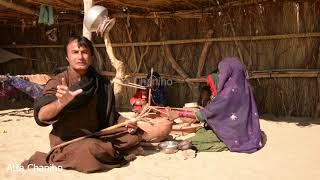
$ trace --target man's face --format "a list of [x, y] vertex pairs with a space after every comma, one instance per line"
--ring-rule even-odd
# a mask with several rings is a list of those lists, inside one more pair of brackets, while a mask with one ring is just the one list
[[77, 40], [75, 40], [73, 41], [67, 45], [67, 54], [68, 60], [70, 67], [77, 71], [86, 71], [90, 65], [91, 63], [91, 54], [89, 49], [85, 47], [79, 47], [78, 44]]

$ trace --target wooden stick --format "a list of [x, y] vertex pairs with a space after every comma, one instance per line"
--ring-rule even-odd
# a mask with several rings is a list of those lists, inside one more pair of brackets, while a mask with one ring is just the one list
[[[316, 78], [320, 75], [320, 70], [316, 70], [296, 69], [287, 69], [279, 70], [275, 70], [253, 71], [249, 71], [249, 79], [273, 78]], [[185, 79], [174, 76], [163, 74], [160, 76], [166, 79], [170, 79], [176, 81], [177, 83], [181, 83], [190, 82], [199, 83], [206, 82], [206, 78], [205, 77], [193, 78], [189, 78]], [[146, 74], [140, 73], [133, 73], [126, 76], [126, 79], [135, 78], [144, 78]], [[100, 74], [104, 76], [109, 76], [111, 77], [115, 76], [115, 72], [111, 72], [105, 71]], [[34, 76], [38, 76], [36, 75], [17, 75], [17, 77], [22, 77], [30, 79]], [[51, 75], [52, 74], [39, 74], [37, 75], [43, 76], [47, 76], [43, 82], [47, 81]], [[6, 79], [6, 75], [0, 75], [1, 80], [2, 79]]]
[[92, 134], [87, 135], [85, 136], [79, 137], [69, 141], [65, 142], [53, 147], [50, 152], [49, 155], [54, 150], [58, 148], [62, 147], [75, 142], [88, 138], [98, 136], [105, 134], [106, 134], [111, 131], [121, 127], [125, 126], [130, 123], [136, 123], [142, 119], [144, 117], [148, 116], [151, 109], [150, 109], [148, 105], [144, 107], [140, 113], [136, 118], [133, 118], [122, 123], [117, 124], [107, 128], [101, 130]]
[[181, 0], [186, 4], [187, 4], [192, 7], [196, 9], [200, 9], [202, 8], [198, 8], [200, 7], [198, 6], [194, 3], [193, 2], [189, 2], [189, 0]]
[[[111, 47], [120, 47], [141, 46], [157, 46], [168, 45], [189, 44], [195, 43], [212, 42], [221, 42], [242, 41], [255, 41], [276, 40], [288, 39], [299, 38], [315, 38], [320, 37], [320, 32], [311, 32], [309, 33], [287, 34], [276, 35], [262, 36], [244, 36], [230, 37], [208, 38], [193, 39], [171, 40], [158, 41], [148, 42], [144, 42], [122, 43], [112, 43]], [[25, 44], [23, 45], [0, 45], [0, 48], [10, 48], [14, 49], [25, 48], [64, 48], [64, 45], [39, 45]], [[93, 46], [100, 48], [105, 48], [105, 44], [96, 44]]]
[[[212, 42], [206, 42], [203, 46], [203, 48], [200, 56], [198, 62], [199, 62], [198, 65], [198, 69], [196, 77], [201, 77], [204, 65], [205, 65], [205, 63], [209, 49], [210, 45], [211, 47]], [[210, 38], [213, 34], [213, 30], [209, 30], [207, 33], [207, 38]]]
[[[296, 69], [284, 69], [280, 70], [275, 69], [275, 70], [252, 71], [249, 72], [249, 79], [273, 78], [317, 78], [320, 73], [320, 70], [316, 70]], [[206, 78], [205, 77], [193, 78], [189, 78], [185, 79], [174, 76], [164, 74], [160, 74], [162, 78], [169, 79], [176, 81], [176, 83], [183, 83], [188, 82], [199, 83], [206, 82]], [[140, 73], [133, 73], [126, 76], [126, 79], [135, 78], [144, 78], [146, 74]], [[102, 71], [101, 75], [106, 76], [112, 77], [115, 76], [115, 72]], [[17, 77], [22, 77], [30, 79], [34, 76], [38, 76], [36, 75], [17, 75]], [[47, 77], [53, 76], [50, 74], [37, 74], [41, 76], [46, 76], [43, 82], [46, 82], [49, 78]], [[0, 78], [5, 79], [6, 79], [6, 75], [0, 75]], [[38, 83], [40, 82], [35, 82]]]
[[204, 126], [200, 124], [198, 124], [194, 126], [188, 126], [182, 127], [184, 126], [177, 128], [173, 127], [172, 130], [173, 131], [178, 131], [192, 129], [202, 127]]
[[141, 85], [132, 83], [128, 83], [128, 84], [133, 85], [139, 87], [146, 88], [146, 87]]
[[133, 122], [137, 122], [137, 120], [130, 120], [126, 121], [122, 123], [117, 124], [107, 128], [103, 129], [102, 130], [95, 133], [84, 136], [65, 142], [53, 147], [51, 150], [51, 152], [56, 149], [70, 144], [84, 139], [105, 134], [109, 131], [111, 131], [121, 127], [126, 126], [129, 122], [129, 121]]
[[[189, 78], [189, 75], [185, 73], [185, 72], [182, 67], [178, 64], [172, 55], [172, 54], [168, 46], [166, 44], [164, 47], [163, 45], [165, 53], [168, 58], [168, 59], [171, 64], [173, 69], [177, 71], [179, 74], [179, 75], [183, 77], [183, 79], [185, 79]], [[186, 81], [189, 88], [190, 88], [193, 98], [197, 96], [196, 93], [195, 87], [193, 83], [192, 82], [188, 82]]]
[[[92, 7], [93, 3], [93, 0], [83, 0], [84, 12], [85, 16], [87, 14], [88, 10]], [[83, 33], [82, 31], [83, 36], [84, 36], [90, 40], [92, 40], [92, 34], [87, 28], [84, 24], [83, 22]]]
[[[117, 4], [125, 7], [129, 7], [143, 9], [150, 11], [159, 11], [158, 9], [147, 7], [141, 5], [137, 5], [134, 3], [129, 3], [118, 0], [110, 0], [114, 6], [114, 4]], [[143, 3], [144, 5], [146, 4], [144, 3]], [[130, 2], [129, 0], [128, 2]]]
[[136, 70], [135, 69], [135, 73], [139, 72], [142, 64], [145, 56], [147, 53], [149, 49], [149, 46], [147, 46], [144, 50], [140, 57], [139, 64]]
[[105, 46], [106, 50], [111, 62], [111, 64], [116, 70], [116, 74], [114, 80], [113, 78], [114, 86], [114, 93], [116, 97], [117, 100], [119, 96], [122, 89], [121, 85], [118, 83], [122, 83], [123, 79], [124, 81], [125, 73], [125, 66], [123, 61], [121, 61], [115, 57], [111, 43], [110, 37], [108, 32], [104, 34], [104, 38]]
[[134, 88], [146, 90], [146, 87], [139, 86], [128, 84], [123, 83], [119, 82], [117, 82], [118, 84], [123, 86], [132, 87]]
[[[132, 31], [131, 27], [129, 31], [130, 23], [130, 17], [127, 17], [127, 24], [125, 25], [128, 38], [130, 43], [134, 42], [132, 40]], [[135, 46], [132, 45], [131, 48], [131, 55], [133, 59], [133, 61], [137, 70], [138, 67], [137, 59], [136, 57]]]
[[151, 99], [152, 91], [152, 87], [153, 81], [152, 83], [153, 79], [153, 68], [151, 68], [150, 83], [149, 87], [150, 85], [148, 96], [148, 105], [151, 106]]
[[[150, 106], [154, 109], [164, 109], [168, 107], [154, 106]], [[176, 110], [187, 110], [184, 108], [174, 108], [170, 107], [169, 109]]]
[[0, 5], [10, 9], [13, 9], [17, 11], [32, 15], [34, 15], [38, 16], [38, 13], [34, 10], [23, 6], [12, 2], [9, 2], [5, 0], [0, 0]]
[[151, 109], [155, 111], [160, 112], [160, 113], [168, 115], [169, 114], [165, 112], [160, 110], [154, 106], [150, 106]]
[[[309, 78], [313, 78], [317, 77], [320, 72], [320, 70], [316, 70], [296, 69], [287, 69], [279, 70], [274, 70], [253, 71], [249, 71], [249, 79], [255, 79], [262, 78], [275, 77], [284, 78], [288, 77], [293, 78], [305, 78], [303, 77]], [[174, 76], [164, 74], [160, 74], [162, 78], [169, 79], [176, 81], [177, 83], [192, 82], [206, 82], [206, 81], [205, 77], [193, 78], [187, 78], [185, 79]], [[133, 78], [133, 77], [137, 78], [141, 78], [145, 77], [145, 74], [141, 73], [135, 73], [131, 74], [130, 74], [125, 78]], [[106, 72], [101, 74], [108, 76], [114, 76], [114, 73], [110, 72]]]
[[[242, 62], [243, 65], [244, 63], [243, 56], [240, 48], [240, 44], [239, 44], [238, 40], [234, 40], [234, 43], [238, 52], [239, 57], [241, 62]], [[236, 34], [233, 22], [231, 17], [228, 11], [227, 13], [226, 13], [229, 20], [229, 21], [231, 28], [233, 36], [234, 37], [236, 37]], [[223, 10], [220, 4], [218, 2], [218, 6], [220, 9], [220, 11], [224, 11]]]
[[189, 77], [182, 68], [176, 61], [172, 55], [172, 54], [168, 46], [164, 46], [164, 50], [167, 57], [172, 66], [172, 67], [175, 71], [179, 73], [179, 75], [183, 77], [183, 78], [187, 78]]
[[282, 73], [275, 72], [271, 73], [264, 73], [249, 75], [249, 79], [253, 79], [270, 78], [316, 78], [318, 76], [319, 72], [315, 73], [302, 73], [304, 72], [298, 73]]

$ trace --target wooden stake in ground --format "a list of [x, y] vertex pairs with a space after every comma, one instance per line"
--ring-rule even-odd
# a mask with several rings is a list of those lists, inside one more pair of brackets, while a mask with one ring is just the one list
[[150, 82], [149, 86], [148, 101], [148, 105], [151, 106], [152, 91], [152, 87], [153, 81], [152, 83], [153, 79], [153, 68], [151, 69]]
[[111, 42], [108, 31], [104, 35], [104, 40], [106, 48], [107, 53], [110, 59], [112, 65], [116, 70], [116, 74], [114, 80], [113, 78], [114, 88], [114, 93], [116, 97], [116, 99], [118, 99], [117, 96], [119, 96], [119, 95], [122, 90], [122, 88], [121, 84], [123, 84], [123, 80], [125, 79], [125, 67], [124, 63], [115, 57], [111, 43]]
[[[91, 8], [93, 4], [93, 0], [83, 0], [84, 10], [84, 14], [85, 14], [87, 13], [89, 8]], [[90, 31], [86, 28], [85, 24], [83, 22], [83, 36], [90, 40], [91, 40], [92, 35]]]

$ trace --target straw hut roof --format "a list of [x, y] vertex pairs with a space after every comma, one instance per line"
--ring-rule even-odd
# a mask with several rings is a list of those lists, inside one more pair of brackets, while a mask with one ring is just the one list
[[[113, 16], [128, 16], [128, 15], [136, 17], [169, 17], [192, 18], [206, 14], [214, 13], [216, 11], [235, 6], [247, 6], [268, 3], [274, 3], [278, 0], [138, 0], [95, 0], [94, 3], [98, 5], [102, 5], [108, 8], [110, 12]], [[0, 23], [13, 23], [36, 24], [37, 17], [39, 13], [39, 9], [40, 5], [45, 5], [53, 7], [56, 20], [60, 22], [81, 21], [83, 17], [83, 0], [6, 0], [0, 0]]]

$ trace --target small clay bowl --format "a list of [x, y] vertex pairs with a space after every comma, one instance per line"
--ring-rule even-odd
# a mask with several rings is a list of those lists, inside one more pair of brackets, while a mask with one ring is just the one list
[[168, 154], [172, 154], [178, 151], [179, 150], [178, 147], [178, 142], [174, 141], [163, 141], [165, 142], [161, 142], [159, 145], [159, 148], [161, 152]]

